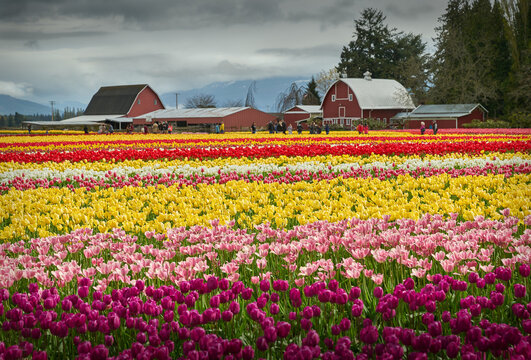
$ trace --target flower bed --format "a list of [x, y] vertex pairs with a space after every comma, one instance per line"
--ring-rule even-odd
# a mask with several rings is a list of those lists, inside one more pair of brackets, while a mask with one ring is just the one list
[[244, 359], [260, 358], [311, 359], [364, 359], [508, 357], [526, 359], [531, 351], [531, 302], [529, 297], [531, 253], [531, 219], [530, 134], [523, 132], [509, 134], [492, 132], [488, 135], [450, 135], [436, 138], [384, 133], [361, 137], [347, 133], [332, 137], [245, 135], [125, 136], [72, 136], [0, 138], [0, 239], [0, 358], [34, 358], [127, 359], [131, 358]]

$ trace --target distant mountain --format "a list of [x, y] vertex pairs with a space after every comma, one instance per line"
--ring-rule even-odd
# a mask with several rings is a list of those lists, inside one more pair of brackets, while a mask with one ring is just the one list
[[[46, 114], [51, 114], [51, 105], [42, 105], [42, 104], [26, 100], [19, 99], [8, 95], [4, 95], [0, 94], [0, 115], [6, 115], [18, 113], [23, 115]], [[80, 108], [85, 109], [86, 105], [80, 102], [74, 101], [66, 101], [64, 102], [57, 102], [53, 108], [58, 110], [62, 113], [65, 107], [76, 110]]]
[[[217, 107], [222, 107], [226, 102], [230, 101], [241, 100], [243, 104], [246, 98], [248, 89], [253, 80], [241, 80], [237, 81], [215, 82], [200, 88], [183, 91], [178, 91], [162, 94], [161, 99], [166, 107], [175, 107], [176, 97], [175, 92], [179, 93], [178, 97], [179, 107], [183, 107], [187, 100], [196, 95], [201, 94], [214, 95]], [[311, 79], [302, 77], [274, 77], [256, 80], [255, 102], [258, 109], [268, 112], [276, 112], [275, 106], [278, 95], [288, 89], [294, 81], [300, 86], [308, 83]]]
[[17, 112], [24, 115], [43, 114], [51, 114], [51, 107], [47, 106], [34, 102], [15, 98], [8, 95], [0, 95], [0, 114], [4, 115], [13, 114]]

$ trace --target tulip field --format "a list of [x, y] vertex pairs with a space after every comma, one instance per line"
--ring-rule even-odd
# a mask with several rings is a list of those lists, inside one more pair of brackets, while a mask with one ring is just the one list
[[436, 136], [403, 131], [373, 132], [367, 136], [348, 131], [320, 135], [246, 134], [138, 134], [86, 135], [78, 133], [24, 134], [0, 133], [0, 359], [496, 359], [531, 359], [531, 131], [526, 129], [443, 130]]

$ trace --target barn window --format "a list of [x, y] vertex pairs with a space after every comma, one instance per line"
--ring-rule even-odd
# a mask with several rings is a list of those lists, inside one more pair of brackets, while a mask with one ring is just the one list
[[155, 98], [154, 103], [154, 105], [157, 105], [157, 100]]
[[351, 94], [349, 94], [349, 101], [352, 101], [353, 99], [353, 95]]
[[332, 102], [335, 102], [336, 100], [336, 95], [332, 95], [331, 98]]
[[140, 105], [141, 102], [139, 98], [137, 101], [138, 106], [139, 105]]

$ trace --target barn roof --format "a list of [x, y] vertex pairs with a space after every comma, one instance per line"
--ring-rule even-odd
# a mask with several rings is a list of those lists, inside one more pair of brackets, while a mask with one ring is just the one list
[[[287, 113], [313, 113], [322, 113], [321, 106], [319, 105], [296, 105], [290, 109], [285, 112]], [[296, 111], [298, 110], [292, 111], [292, 110], [297, 108], [303, 111]]]
[[132, 119], [125, 118], [120, 115], [82, 115], [76, 117], [58, 121], [29, 121], [23, 122], [28, 124], [44, 126], [54, 126], [59, 127], [90, 125], [96, 125], [100, 124], [105, 121], [122, 122], [132, 122]]
[[446, 118], [456, 118], [468, 115], [474, 111], [478, 106], [484, 113], [489, 112], [480, 104], [437, 104], [433, 105], [421, 105], [409, 113], [403, 112], [396, 114], [393, 118], [412, 118], [423, 119], [427, 118], [431, 119]]
[[145, 114], [135, 117], [136, 118], [143, 118], [150, 117], [153, 119], [178, 118], [218, 118], [227, 116], [251, 108], [249, 107], [227, 107], [223, 108], [202, 108], [180, 109], [166, 109], [158, 110]]
[[139, 93], [149, 85], [145, 84], [139, 84], [137, 85], [109, 86], [99, 88], [97, 93], [93, 96], [84, 113], [84, 115], [97, 115], [108, 114], [117, 115], [115, 114], [123, 115], [128, 113], [135, 101]]
[[[360, 108], [365, 109], [411, 109], [415, 108], [412, 100], [404, 86], [395, 80], [389, 79], [374, 79], [370, 78], [344, 78], [337, 80], [343, 82], [351, 88], [357, 99]], [[328, 93], [332, 87], [329, 87]]]

